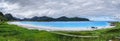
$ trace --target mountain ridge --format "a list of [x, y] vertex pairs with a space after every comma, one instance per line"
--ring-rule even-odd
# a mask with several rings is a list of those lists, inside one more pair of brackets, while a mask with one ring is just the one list
[[90, 20], [86, 18], [82, 18], [76, 17], [69, 18], [65, 16], [60, 17], [58, 18], [54, 18], [46, 16], [40, 16], [42, 17], [35, 16], [31, 18], [26, 18], [22, 19], [14, 17], [9, 13], [4, 15], [3, 14], [1, 11], [2, 15], [1, 13], [0, 15], [5, 18], [9, 21], [90, 21]]

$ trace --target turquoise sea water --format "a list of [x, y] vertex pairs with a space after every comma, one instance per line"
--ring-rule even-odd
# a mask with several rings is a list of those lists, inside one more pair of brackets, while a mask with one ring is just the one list
[[51, 27], [64, 28], [73, 28], [73, 27], [77, 28], [81, 28], [82, 26], [82, 28], [89, 27], [102, 27], [109, 26], [111, 24], [109, 22], [103, 21], [82, 21], [78, 22], [19, 22], [23, 24], [28, 24], [36, 26], [42, 26]]

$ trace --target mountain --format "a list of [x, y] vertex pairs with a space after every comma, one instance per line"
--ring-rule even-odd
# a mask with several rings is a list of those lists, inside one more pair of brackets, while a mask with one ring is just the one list
[[0, 20], [8, 19], [6, 20], [11, 21], [88, 21], [90, 20], [86, 18], [82, 18], [76, 17], [69, 18], [65, 16], [63, 16], [58, 18], [54, 18], [45, 16], [39, 17], [36, 16], [31, 18], [27, 18], [21, 19], [14, 17], [9, 13], [4, 15], [2, 14], [4, 13], [0, 12]]
[[89, 21], [89, 19], [85, 18], [74, 17], [70, 18], [63, 16], [62, 17], [55, 19], [58, 21]]
[[4, 17], [9, 21], [23, 21], [21, 19], [14, 17], [9, 13], [7, 14], [5, 14]]
[[15, 20], [15, 18], [10, 14], [5, 14], [4, 16], [10, 21], [11, 20]]
[[2, 12], [0, 12], [0, 16], [4, 17], [2, 16], [4, 16]]
[[6, 14], [4, 15], [1, 11], [0, 13], [0, 21], [10, 21], [17, 20], [21, 20], [18, 18], [13, 17], [11, 14]]
[[25, 18], [21, 20], [23, 21], [25, 20], [30, 21], [54, 21], [54, 18], [49, 17], [45, 16], [39, 17], [36, 16], [31, 18]]
[[45, 16], [41, 16], [43, 17], [34, 17], [30, 20], [34, 20], [37, 21], [35, 20], [40, 21], [53, 21], [55, 19], [53, 18]]
[[57, 18], [56, 17], [56, 21], [70, 21], [69, 18], [68, 18], [64, 16], [61, 17]]
[[32, 18], [25, 18], [21, 20], [24, 21], [24, 20], [27, 21], [25, 20], [30, 21], [89, 21], [89, 19], [85, 18], [81, 18], [77, 17], [69, 18], [64, 16], [57, 18], [53, 18], [45, 16], [39, 17], [36, 16]]
[[0, 12], [0, 21], [3, 21], [7, 20], [4, 16], [2, 12]]

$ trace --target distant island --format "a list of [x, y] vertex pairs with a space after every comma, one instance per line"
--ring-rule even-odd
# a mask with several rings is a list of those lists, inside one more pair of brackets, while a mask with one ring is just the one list
[[31, 18], [27, 18], [21, 19], [14, 17], [10, 14], [5, 14], [4, 16], [2, 12], [0, 12], [0, 16], [1, 18], [0, 19], [4, 18], [4, 21], [6, 19], [10, 21], [88, 21], [90, 20], [86, 18], [82, 18], [76, 17], [69, 18], [65, 16], [63, 16], [58, 18], [54, 18], [45, 16], [39, 17], [36, 16]]

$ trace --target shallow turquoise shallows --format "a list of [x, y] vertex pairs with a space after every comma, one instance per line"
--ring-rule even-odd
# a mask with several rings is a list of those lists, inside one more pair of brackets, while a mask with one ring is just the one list
[[42, 26], [51, 27], [64, 28], [71, 28], [76, 27], [74, 28], [79, 28], [92, 27], [101, 27], [110, 26], [110, 23], [105, 21], [93, 21], [95, 22], [89, 21], [83, 21], [79, 22], [19, 22], [23, 24], [28, 24], [36, 26]]

